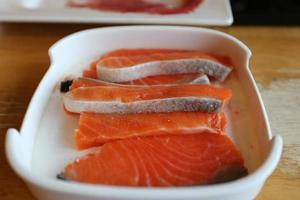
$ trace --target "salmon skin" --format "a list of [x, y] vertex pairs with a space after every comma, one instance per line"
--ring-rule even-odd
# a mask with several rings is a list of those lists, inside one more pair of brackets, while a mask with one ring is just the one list
[[178, 135], [156, 136], [139, 138], [140, 137], [121, 140], [110, 142], [95, 150], [94, 152], [76, 160], [65, 167], [64, 172], [58, 176], [63, 179], [87, 183], [126, 186], [145, 186], [149, 187], [184, 186], [201, 185], [217, 183], [234, 180], [245, 175], [247, 171], [244, 166], [244, 162], [240, 152], [236, 148], [229, 138], [224, 135], [209, 133], [202, 133], [200, 134]]
[[[137, 54], [138, 50], [122, 50], [125, 51], [129, 51], [128, 55], [130, 52], [137, 53], [129, 56], [114, 56], [117, 54], [110, 54], [111, 56], [106, 56], [102, 58], [96, 63], [97, 77], [100, 79], [111, 82], [123, 82], [135, 80], [149, 76], [166, 75], [193, 73], [203, 73], [213, 77], [223, 82], [232, 70], [231, 61], [227, 58], [220, 57], [199, 51], [181, 50], [168, 50], [162, 49], [160, 50], [153, 50], [153, 53], [145, 54]], [[139, 50], [145, 53], [145, 50]]]
[[193, 11], [203, 0], [70, 0], [67, 5], [71, 7], [75, 7], [79, 8], [84, 7], [97, 10], [109, 11], [122, 12], [139, 12], [153, 14], [159, 14], [163, 15], [170, 14], [174, 14], [187, 13]]
[[80, 87], [66, 93], [63, 98], [64, 106], [69, 112], [78, 113], [84, 112], [105, 113], [120, 113], [125, 114], [134, 113], [155, 112], [198, 111], [212, 113], [220, 112], [223, 106], [228, 102], [231, 97], [231, 91], [225, 88], [218, 87], [207, 85], [197, 85], [183, 84], [181, 85], [166, 85], [146, 87], [134, 87], [130, 86], [126, 87], [106, 86], [84, 87]]
[[162, 135], [170, 134], [169, 135], [198, 133], [208, 131], [214, 133], [220, 133], [224, 130], [226, 123], [225, 115], [223, 113], [213, 114], [197, 112], [174, 112], [170, 113], [152, 113], [130, 114], [125, 115], [115, 114], [105, 114], [83, 113], [80, 115], [79, 126], [75, 131], [75, 139], [76, 147], [80, 150], [99, 146], [103, 144], [114, 140], [145, 136]]

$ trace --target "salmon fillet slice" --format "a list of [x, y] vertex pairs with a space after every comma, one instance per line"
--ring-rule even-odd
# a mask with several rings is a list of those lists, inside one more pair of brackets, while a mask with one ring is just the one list
[[70, 91], [64, 95], [63, 100], [65, 108], [70, 112], [77, 113], [85, 112], [104, 113], [121, 113], [125, 114], [132, 113], [157, 112], [193, 111], [199, 111], [212, 113], [220, 111], [224, 105], [228, 102], [231, 97], [231, 92], [229, 89], [207, 85], [189, 84], [183, 84], [181, 85], [165, 85], [146, 87], [138, 87], [126, 86], [122, 87], [114, 86], [104, 86], [84, 87], [80, 87]]
[[137, 56], [141, 56], [153, 54], [164, 53], [184, 53], [191, 52], [191, 50], [177, 49], [168, 49], [152, 48], [148, 49], [142, 48], [133, 49], [129, 49], [123, 48], [125, 49], [117, 49], [109, 52], [103, 55], [99, 60], [94, 62], [92, 66], [92, 68], [95, 68], [96, 70], [96, 66], [97, 62], [101, 61], [107, 58], [118, 57], [126, 57]]
[[186, 186], [210, 184], [223, 182], [233, 180], [239, 178], [247, 173], [241, 153], [237, 149], [228, 137], [224, 135], [209, 133], [202, 133], [200, 134], [178, 135], [156, 136], [119, 140], [104, 144], [103, 146], [98, 148], [92, 153], [78, 159], [65, 167], [64, 171], [59, 177], [69, 180], [87, 183], [126, 186], [151, 186], [155, 187], [176, 186]]
[[163, 53], [185, 53], [190, 51], [191, 50], [186, 50], [168, 49], [118, 49], [109, 52], [105, 54], [98, 59], [92, 62], [90, 66], [91, 71], [92, 70], [96, 70], [97, 66], [97, 63], [100, 62], [105, 59], [110, 58], [123, 57], [142, 56], [154, 54]]
[[122, 115], [116, 114], [105, 114], [83, 113], [80, 115], [79, 126], [75, 131], [75, 141], [77, 149], [86, 149], [91, 147], [95, 147], [114, 140], [123, 139], [134, 137], [171, 134], [171, 135], [180, 134], [188, 134], [206, 131], [215, 133], [219, 133], [224, 130], [226, 123], [226, 119], [224, 113], [213, 114], [197, 112], [174, 112], [170, 113], [146, 113]]
[[210, 53], [194, 50], [174, 49], [158, 49], [160, 48], [154, 49], [148, 49], [138, 48], [136, 49], [119, 49], [111, 51], [105, 54], [98, 59], [92, 62], [90, 68], [91, 69], [96, 69], [97, 67], [97, 63], [109, 58], [128, 57], [136, 57], [154, 55], [161, 54], [170, 55], [175, 54], [179, 55], [181, 54], [186, 55], [190, 54], [198, 56], [205, 56], [209, 59], [222, 63], [224, 65], [231, 67], [232, 63], [230, 58], [226, 56], [220, 56]]
[[151, 77], [147, 77], [145, 81], [141, 80], [136, 80], [136, 82], [120, 84], [116, 83], [108, 82], [96, 79], [88, 78], [79, 78], [72, 80], [72, 84], [69, 89], [72, 90], [81, 87], [105, 86], [119, 86], [119, 87], [132, 85], [134, 87], [147, 87], [151, 85], [159, 85], [163, 82], [169, 84], [167, 85], [188, 83], [191, 84], [210, 84], [210, 82], [206, 75], [201, 74], [201, 75], [196, 74], [198, 75], [194, 76], [192, 76], [188, 75], [184, 80], [181, 75], [179, 80], [176, 78], [168, 76], [169, 77], [160, 77], [160, 79], [158, 79], [158, 77], [153, 78]]
[[[201, 84], [210, 84], [210, 81], [208, 77], [204, 74], [192, 73], [188, 73], [190, 74], [184, 74], [164, 75], [150, 76], [130, 81], [124, 82], [120, 82], [120, 84], [133, 85], [151, 85], [172, 84], [184, 83]], [[87, 78], [101, 80], [98, 77], [96, 69], [85, 69], [83, 73], [83, 77]]]
[[84, 7], [92, 9], [108, 11], [123, 12], [139, 12], [155, 14], [173, 14], [186, 13], [194, 10], [203, 0], [69, 0], [68, 6], [75, 7]]
[[[88, 69], [83, 72], [83, 76], [96, 79], [102, 79], [100, 72], [97, 74], [97, 64], [103, 62], [118, 61], [119, 57], [123, 61], [124, 59], [131, 60], [131, 58], [136, 59], [134, 60], [140, 59], [139, 61], [143, 60], [146, 56], [146, 61], [150, 59], [156, 59], [157, 56], [170, 55], [182, 57], [187, 56], [190, 58], [192, 56], [196, 56], [206, 58], [213, 61], [218, 62], [225, 66], [232, 68], [231, 60], [227, 57], [223, 57], [198, 51], [185, 50], [169, 49], [119, 49], [107, 53], [97, 60], [91, 63], [90, 69]], [[192, 79], [195, 75], [195, 73], [184, 73], [179, 70], [180, 74], [162, 75], [158, 75], [139, 78], [134, 80], [130, 80], [129, 84], [146, 84], [150, 85], [161, 84], [166, 84], [170, 81], [178, 81], [181, 79], [186, 79], [189, 75]], [[116, 82], [127, 82], [125, 81], [113, 81]], [[165, 61], [168, 58], [164, 58]], [[209, 68], [209, 66], [206, 67]]]
[[[218, 62], [224, 65], [228, 65], [228, 67], [231, 67], [231, 62], [228, 57], [224, 57], [218, 56], [208, 53], [202, 51], [190, 50], [183, 50], [161, 49], [125, 49], [121, 50], [117, 50], [106, 54], [92, 64], [91, 68], [97, 68], [97, 65], [100, 64], [113, 68], [122, 68], [129, 67], [135, 64], [139, 64], [152, 61], [165, 60], [183, 59], [196, 58], [201, 58], [208, 59], [212, 61]], [[124, 61], [118, 63], [116, 59], [124, 59], [120, 61]]]
[[111, 82], [123, 82], [130, 81], [150, 76], [195, 73], [203, 73], [212, 76], [220, 81], [224, 81], [231, 71], [232, 67], [229, 58], [223, 58], [199, 51], [195, 51], [179, 50], [172, 52], [169, 50], [163, 50], [159, 53], [155, 50], [158, 53], [143, 54], [135, 56], [120, 56], [118, 57], [110, 56], [102, 58], [96, 65], [97, 73], [97, 77], [100, 79]]

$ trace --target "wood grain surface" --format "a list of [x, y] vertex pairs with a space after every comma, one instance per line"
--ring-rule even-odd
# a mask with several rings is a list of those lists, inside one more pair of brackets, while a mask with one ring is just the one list
[[[251, 61], [251, 68], [262, 94], [270, 119], [273, 133], [282, 135], [284, 139], [284, 151], [279, 166], [265, 184], [256, 200], [295, 200], [300, 199], [300, 81], [300, 27], [231, 27], [216, 29], [232, 34], [249, 46], [253, 54]], [[4, 146], [6, 130], [11, 127], [19, 128], [31, 97], [34, 91], [49, 65], [47, 50], [54, 42], [71, 33], [84, 29], [96, 27], [96, 25], [37, 24], [0, 24], [0, 146], [0, 200], [31, 200], [35, 199], [22, 181], [16, 176], [7, 163], [4, 152]]]

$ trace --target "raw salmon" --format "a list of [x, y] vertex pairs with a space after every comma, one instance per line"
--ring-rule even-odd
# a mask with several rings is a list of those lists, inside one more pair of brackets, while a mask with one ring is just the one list
[[223, 113], [213, 114], [197, 112], [174, 112], [170, 113], [146, 113], [122, 115], [118, 114], [103, 114], [83, 113], [80, 115], [79, 126], [75, 131], [75, 141], [77, 149], [84, 149], [99, 146], [103, 144], [114, 140], [140, 136], [164, 135], [168, 134], [172, 135], [179, 134], [188, 134], [207, 131], [215, 133], [219, 133], [224, 130], [226, 123], [225, 115]]
[[116, 57], [110, 57], [103, 59], [97, 63], [97, 74], [98, 78], [106, 81], [113, 82], [124, 82], [138, 79], [143, 78], [149, 76], [164, 75], [168, 75], [190, 73], [203, 73], [212, 76], [220, 81], [224, 81], [231, 71], [232, 69], [231, 65], [224, 65], [221, 60], [216, 57], [209, 54], [197, 51], [177, 52], [166, 53], [162, 51], [161, 53], [157, 53], [145, 55]]
[[141, 56], [153, 54], [162, 53], [179, 53], [190, 52], [190, 50], [172, 49], [158, 49], [160, 48], [154, 49], [147, 49], [140, 48], [136, 49], [119, 49], [111, 51], [103, 55], [99, 60], [94, 62], [93, 67], [96, 68], [96, 66], [97, 62], [98, 62], [105, 59], [115, 57], [124, 57], [137, 56]]
[[140, 12], [156, 14], [177, 14], [190, 12], [194, 10], [203, 0], [70, 0], [68, 5], [72, 7], [84, 7], [92, 9], [108, 11], [127, 12]]
[[[132, 85], [156, 85], [167, 84], [188, 83], [205, 84], [209, 84], [210, 82], [209, 78], [204, 74], [194, 73], [191, 73], [187, 74], [183, 74], [165, 75], [149, 76], [147, 77], [125, 82], [121, 82], [121, 84]], [[87, 69], [83, 71], [83, 77], [94, 79], [99, 79], [97, 73], [96, 69]]]
[[69, 180], [95, 184], [103, 184], [125, 186], [152, 186], [156, 187], [175, 186], [188, 186], [218, 183], [233, 180], [239, 178], [247, 173], [242, 156], [228, 137], [224, 135], [209, 133], [203, 133], [199, 134], [174, 135], [124, 139], [111, 142], [105, 144], [94, 152], [83, 157], [66, 166], [64, 171], [59, 177]]
[[157, 112], [191, 111], [199, 111], [212, 113], [213, 112], [219, 112], [222, 108], [229, 100], [231, 97], [231, 91], [225, 88], [217, 87], [208, 85], [190, 84], [184, 84], [180, 85], [165, 85], [146, 87], [138, 87], [126, 86], [122, 87], [114, 86], [106, 86], [80, 87], [72, 90], [65, 94], [63, 100], [65, 108], [69, 111], [75, 113], [87, 112], [104, 113], [121, 113], [125, 114], [132, 113]]
[[142, 56], [154, 54], [163, 53], [185, 53], [190, 51], [188, 50], [169, 49], [118, 49], [109, 52], [105, 54], [98, 59], [92, 62], [90, 68], [90, 70], [95, 70], [96, 72], [97, 64], [97, 63], [109, 58], [126, 57], [138, 56]]
[[[189, 56], [196, 57], [204, 57], [213, 61], [219, 62], [230, 67], [231, 63], [231, 61], [228, 57], [224, 56], [218, 56], [214, 54], [201, 51], [192, 50], [176, 49], [116, 49], [118, 50], [111, 51], [105, 54], [97, 60], [92, 63], [91, 66], [92, 69], [96, 69], [97, 65], [97, 63], [103, 61], [107, 59], [117, 58], [124, 57], [136, 57], [136, 58], [144, 56], [150, 56], [155, 55], [156, 57], [160, 55], [162, 56], [166, 55], [167, 56], [172, 56], [172, 55], [184, 57], [191, 57]], [[170, 59], [172, 58], [163, 58], [165, 60]], [[153, 58], [146, 58], [149, 59], [155, 59]], [[127, 64], [133, 64], [131, 63], [124, 63]]]
[[206, 75], [200, 75], [192, 76], [188, 75], [186, 79], [182, 79], [182, 75], [179, 80], [175, 78], [169, 77], [171, 76], [165, 77], [160, 77], [160, 79], [158, 79], [158, 77], [153, 78], [149, 77], [143, 83], [143, 80], [136, 80], [136, 82], [124, 84], [113, 83], [95, 79], [87, 78], [80, 78], [72, 80], [72, 83], [69, 89], [71, 90], [75, 89], [79, 87], [83, 87], [102, 86], [118, 86], [123, 87], [121, 86], [126, 86], [126, 87], [131, 85], [134, 87], [146, 87], [150, 85], [159, 85], [162, 83], [167, 83], [168, 85], [188, 83], [191, 84], [210, 84], [209, 80]]
[[173, 84], [182, 84], [186, 83], [195, 84], [210, 84], [210, 81], [208, 77], [204, 74], [201, 74], [196, 73], [192, 74], [184, 74], [166, 75], [150, 76], [143, 78], [135, 80], [129, 82], [125, 82], [125, 84], [138, 85], [154, 85]]
[[[91, 63], [90, 69], [88, 69], [83, 72], [83, 76], [96, 79], [103, 79], [98, 69], [98, 75], [97, 72], [97, 63], [104, 63], [121, 60], [122, 62], [127, 59], [124, 64], [131, 60], [137, 60], [144, 63], [152, 59], [161, 59], [159, 58], [154, 58], [159, 56], [163, 58], [166, 62], [167, 57], [173, 56], [177, 56], [183, 58], [183, 56], [190, 58], [194, 56], [205, 58], [214, 62], [218, 62], [225, 66], [231, 67], [231, 60], [227, 57], [223, 57], [198, 51], [185, 50], [169, 49], [118, 49], [107, 53], [97, 60]], [[130, 80], [129, 84], [146, 84], [150, 85], [155, 84], [164, 84], [170, 83], [167, 81], [180, 81], [180, 79], [192, 78], [195, 77], [195, 73], [189, 74], [183, 73], [181, 67], [177, 72], [181, 74], [161, 75], [142, 77], [138, 76], [138, 79], [134, 80]], [[220, 71], [221, 75], [215, 75], [217, 76], [226, 76], [226, 73], [232, 69], [225, 68], [227, 72], [225, 73]], [[208, 73], [213, 74], [213, 69], [210, 70], [211, 66], [206, 66]], [[180, 65], [182, 61], [176, 64]], [[169, 64], [172, 64], [169, 59]], [[116, 81], [113, 82], [123, 82], [121, 81]], [[144, 70], [149, 70], [148, 68]]]
[[69, 88], [69, 90], [73, 90], [80, 87], [86, 87], [103, 86], [117, 86], [121, 87], [124, 86], [128, 86], [130, 85], [125, 85], [121, 84], [113, 83], [100, 80], [88, 78], [78, 78], [73, 80], [72, 79], [72, 84]]

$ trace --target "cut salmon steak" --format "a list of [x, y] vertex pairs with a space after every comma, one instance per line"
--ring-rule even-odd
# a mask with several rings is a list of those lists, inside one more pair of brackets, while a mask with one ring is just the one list
[[224, 105], [228, 102], [231, 97], [231, 91], [225, 88], [207, 85], [189, 84], [184, 84], [180, 85], [166, 85], [146, 87], [138, 87], [126, 86], [122, 87], [114, 86], [105, 86], [81, 87], [74, 89], [65, 94], [63, 98], [64, 105], [67, 111], [75, 113], [87, 112], [102, 113], [120, 113], [125, 114], [134, 113], [157, 112], [194, 111], [198, 111], [212, 113], [220, 112]]
[[75, 141], [77, 149], [85, 149], [99, 146], [103, 144], [114, 140], [145, 136], [162, 135], [167, 135], [188, 134], [204, 132], [220, 133], [224, 130], [226, 123], [225, 115], [223, 113], [213, 114], [197, 112], [173, 112], [171, 113], [146, 113], [122, 115], [118, 114], [105, 114], [83, 113], [80, 115], [79, 126], [75, 131]]
[[140, 138], [140, 137], [115, 141], [105, 144], [91, 153], [81, 158], [66, 166], [64, 172], [58, 177], [69, 180], [87, 183], [126, 186], [151, 186], [155, 187], [176, 186], [186, 186], [210, 184], [223, 182], [233, 180], [245, 175], [247, 171], [244, 167], [244, 162], [240, 153], [228, 137], [224, 135], [209, 133], [203, 133], [199, 134], [179, 135], [157, 136]]
[[[184, 74], [164, 75], [150, 76], [138, 79], [125, 82], [117, 82], [121, 84], [132, 85], [152, 85], [173, 84], [189, 83], [194, 84], [210, 84], [210, 80], [209, 79], [205, 74], [200, 73], [187, 73], [189, 74]], [[84, 78], [99, 80], [97, 73], [96, 68], [95, 69], [91, 68], [93, 69], [88, 69], [84, 70], [83, 75]], [[113, 83], [111, 82], [101, 80], [104, 82], [109, 83]]]
[[178, 81], [181, 79], [192, 78], [199, 73], [203, 73], [214, 77], [222, 81], [225, 80], [232, 69], [232, 64], [230, 58], [219, 56], [199, 51], [167, 49], [166, 49], [120, 49], [109, 52], [91, 64], [90, 69], [88, 69], [83, 72], [83, 76], [91, 78], [100, 79], [111, 82], [123, 82], [131, 84], [146, 84], [150, 85], [161, 84], [167, 84], [171, 81]]
[[[152, 53], [143, 54], [147, 50], [124, 50], [118, 50], [119, 55], [125, 55], [123, 56], [114, 56], [118, 54], [110, 54], [101, 58], [96, 64], [97, 76], [99, 79], [111, 82], [123, 82], [135, 80], [150, 76], [195, 73], [203, 73], [213, 77], [223, 82], [232, 70], [232, 65], [230, 59], [226, 57], [214, 56], [214, 55], [199, 51], [179, 50], [156, 49], [152, 51]], [[122, 51], [126, 51], [122, 54], [120, 52]], [[140, 51], [142, 53], [135, 53]], [[147, 51], [151, 53], [151, 50]]]
[[203, 0], [69, 0], [68, 6], [75, 7], [84, 7], [92, 9], [107, 11], [124, 12], [139, 12], [155, 14], [177, 14], [190, 12], [194, 10]]
[[160, 76], [159, 80], [158, 77], [150, 77], [144, 78], [145, 82], [142, 81], [144, 80], [136, 80], [136, 82], [128, 83], [121, 84], [117, 83], [108, 82], [96, 79], [82, 77], [84, 78], [79, 78], [72, 80], [72, 83], [68, 90], [72, 90], [81, 87], [105, 86], [117, 86], [121, 87], [123, 86], [128, 87], [126, 86], [141, 87], [147, 87], [153, 85], [175, 85], [188, 83], [189, 84], [210, 84], [210, 82], [207, 76], [203, 74], [195, 74], [194, 76], [188, 75], [187, 75], [185, 79], [181, 75], [180, 79], [177, 79], [177, 77], [173, 77], [167, 76], [166, 77]]

